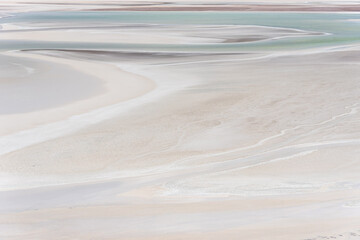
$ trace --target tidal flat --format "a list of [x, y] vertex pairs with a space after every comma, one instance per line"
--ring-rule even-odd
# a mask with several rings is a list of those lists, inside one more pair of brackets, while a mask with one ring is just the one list
[[11, 240], [112, 240], [239, 239], [272, 240], [338, 239], [351, 240], [360, 239], [360, 15], [360, 5], [355, 1], [308, 2], [297, 0], [291, 3], [278, 0], [267, 2], [174, 1], [161, 2], [143, 1], [57, 1], [0, 1], [0, 239]]

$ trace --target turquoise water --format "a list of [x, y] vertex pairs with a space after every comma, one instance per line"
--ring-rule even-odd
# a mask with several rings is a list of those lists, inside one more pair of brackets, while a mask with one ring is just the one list
[[108, 24], [125, 23], [160, 24], [174, 25], [174, 29], [178, 24], [199, 24], [210, 25], [214, 24], [239, 25], [259, 25], [263, 26], [293, 28], [310, 31], [331, 33], [326, 36], [319, 36], [288, 38], [269, 41], [246, 43], [212, 44], [124, 44], [102, 43], [84, 43], [32, 41], [4, 41], [0, 40], [0, 49], [4, 50], [33, 49], [106, 49], [134, 51], [163, 51], [196, 52], [210, 51], [217, 52], [230, 52], [278, 50], [285, 50], [311, 48], [327, 46], [338, 46], [352, 44], [360, 42], [360, 22], [350, 21], [355, 19], [360, 20], [360, 14], [356, 13], [351, 14], [343, 13], [305, 13], [263, 12], [37, 12], [33, 13], [22, 13], [9, 17], [0, 19], [0, 23], [54, 23], [58, 26], [68, 26], [69, 23], [80, 23], [89, 26], [102, 24], [106, 27]]

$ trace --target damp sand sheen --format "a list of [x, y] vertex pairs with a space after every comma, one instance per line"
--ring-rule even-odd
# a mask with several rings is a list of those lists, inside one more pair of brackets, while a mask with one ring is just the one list
[[[265, 4], [206, 1], [196, 3], [189, 1], [163, 3], [147, 1], [122, 2], [118, 1], [60, 1], [26, 1], [1, 1], [0, 26], [0, 240], [99, 240], [252, 239], [257, 240], [360, 239], [360, 15], [356, 10], [356, 2], [305, 3], [301, 1], [288, 5], [280, 0]], [[229, 8], [242, 9], [245, 4], [251, 11], [234, 11]]]

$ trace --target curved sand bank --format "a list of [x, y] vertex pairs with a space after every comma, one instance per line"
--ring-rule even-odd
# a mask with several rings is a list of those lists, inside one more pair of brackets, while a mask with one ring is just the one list
[[44, 110], [54, 108], [74, 102], [79, 101], [101, 94], [106, 91], [101, 81], [89, 75], [76, 71], [71, 68], [48, 62], [24, 57], [24, 54], [16, 54], [14, 55], [0, 55], [0, 65], [3, 73], [0, 80], [2, 85], [0, 92], [0, 102], [2, 103], [0, 107], [0, 115], [14, 115]]
[[[2, 89], [10, 95], [14, 94], [8, 90], [13, 89], [19, 90], [16, 86], [20, 84], [25, 87], [24, 93], [13, 100], [13, 105], [8, 101], [3, 101], [4, 109], [13, 112], [4, 112], [0, 117], [1, 125], [3, 126], [1, 134], [4, 135], [36, 127], [41, 125], [66, 119], [72, 116], [84, 113], [109, 105], [128, 100], [142, 95], [150, 91], [155, 87], [152, 81], [140, 76], [123, 71], [118, 67], [111, 65], [87, 61], [89, 62], [67, 59], [62, 59], [61, 56], [55, 57], [25, 53], [6, 53], [7, 56], [20, 58], [24, 56], [26, 60], [29, 64], [38, 64], [32, 68], [33, 73], [22, 76], [16, 73], [11, 77], [19, 81], [23, 77], [31, 87], [27, 87], [20, 82], [9, 79], [9, 89]], [[25, 67], [27, 63], [22, 60], [18, 63], [14, 59], [13, 64], [19, 64]], [[96, 93], [92, 88], [91, 84], [96, 84]], [[46, 84], [41, 83], [41, 78], [46, 79]], [[29, 121], [23, 122], [25, 116]], [[72, 91], [75, 98], [71, 98]], [[9, 98], [3, 95], [4, 100]], [[48, 97], [53, 103], [47, 101]], [[49, 78], [55, 82], [49, 82]], [[36, 81], [40, 81], [36, 87]], [[33, 101], [40, 101], [38, 104]], [[75, 77], [77, 73], [80, 77]], [[35, 93], [39, 90], [40, 94]], [[68, 88], [61, 89], [64, 86]], [[80, 81], [79, 85], [75, 84]], [[54, 94], [50, 93], [54, 90]], [[19, 108], [15, 107], [19, 104]], [[87, 94], [82, 97], [82, 94]]]

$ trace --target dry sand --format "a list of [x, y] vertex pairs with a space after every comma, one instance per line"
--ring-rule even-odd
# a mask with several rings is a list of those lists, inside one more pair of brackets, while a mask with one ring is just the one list
[[[240, 239], [268, 240], [335, 239], [360, 239], [360, 123], [360, 48], [355, 45], [338, 48], [321, 47], [305, 50], [287, 51], [247, 52], [242, 54], [125, 52], [98, 50], [72, 50], [4, 51], [0, 53], [0, 82], [5, 100], [21, 89], [26, 97], [25, 101], [2, 102], [0, 144], [0, 239], [13, 240], [41, 240], [106, 239], [110, 240]], [[18, 32], [4, 33], [4, 38], [55, 41], [81, 37], [85, 39], [92, 34], [86, 30], [66, 32], [62, 29], [53, 29], [48, 32], [24, 32], [20, 23]], [[162, 31], [157, 37], [146, 33], [147, 39], [137, 39], [145, 32], [140, 28], [125, 36], [113, 36], [110, 29], [100, 29], [91, 41], [131, 41], [164, 43], [169, 40], [171, 29]], [[240, 38], [252, 34], [268, 39], [309, 35], [308, 32], [247, 26]], [[179, 28], [174, 41], [207, 44], [213, 36], [213, 25], [211, 31], [203, 31], [189, 37], [189, 28]], [[8, 25], [7, 31], [15, 26]]]
[[[187, 86], [181, 91], [155, 101], [146, 103], [127, 113], [88, 127], [75, 133], [17, 150], [1, 157], [1, 169], [6, 170], [7, 186], [18, 188], [41, 186], [33, 189], [1, 192], [3, 211], [7, 212], [2, 218], [3, 228], [9, 239], [47, 239], [55, 234], [61, 239], [140, 239], [218, 239], [222, 238], [281, 239], [318, 239], [335, 237], [339, 239], [356, 239], [358, 235], [359, 217], [358, 165], [359, 147], [358, 119], [358, 80], [359, 72], [352, 61], [343, 61], [343, 55], [351, 59], [359, 54], [357, 50], [329, 53], [282, 57], [257, 61], [231, 62], [205, 70], [210, 65], [203, 63], [185, 65], [145, 67], [141, 73], [149, 72], [149, 78], [174, 76], [173, 81], [189, 78], [196, 73], [196, 79], [186, 79], [196, 84]], [[322, 65], [312, 65], [316, 58]], [[338, 81], [343, 74], [347, 76], [346, 80]], [[27, 199], [26, 203], [18, 199]], [[73, 55], [82, 56], [81, 52]], [[287, 70], [281, 71], [285, 65]]]

